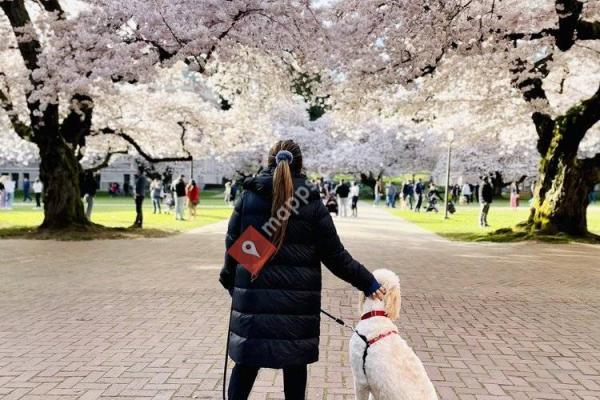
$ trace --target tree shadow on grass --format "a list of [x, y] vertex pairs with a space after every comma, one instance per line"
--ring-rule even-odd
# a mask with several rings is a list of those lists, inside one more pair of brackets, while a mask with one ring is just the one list
[[575, 242], [593, 244], [600, 244], [600, 236], [589, 232], [586, 236], [574, 236], [564, 233], [548, 234], [532, 232], [525, 224], [520, 224], [514, 227], [503, 228], [487, 233], [442, 233], [441, 235], [451, 240], [474, 242], [483, 242], [506, 243], [526, 241], [534, 241], [546, 243], [570, 243]]
[[107, 227], [93, 223], [91, 226], [73, 227], [57, 230], [34, 227], [13, 227], [0, 229], [0, 239], [18, 239], [41, 240], [78, 241], [117, 239], [162, 238], [181, 233], [178, 231], [171, 231], [152, 228], [142, 228]]

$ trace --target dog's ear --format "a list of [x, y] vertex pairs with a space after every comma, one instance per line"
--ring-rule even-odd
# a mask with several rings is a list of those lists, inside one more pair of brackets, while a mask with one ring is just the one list
[[401, 306], [401, 293], [399, 285], [395, 285], [388, 289], [387, 289], [384, 302], [385, 304], [385, 310], [387, 315], [391, 320], [395, 320], [399, 317]]

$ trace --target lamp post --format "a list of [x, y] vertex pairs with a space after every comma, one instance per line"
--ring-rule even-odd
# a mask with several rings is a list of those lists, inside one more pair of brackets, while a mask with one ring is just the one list
[[445, 197], [444, 201], [445, 203], [445, 214], [444, 218], [447, 219], [449, 218], [448, 213], [449, 188], [450, 179], [451, 157], [451, 151], [452, 143], [454, 139], [454, 135], [453, 131], [449, 131], [447, 136], [448, 142], [448, 148], [447, 161], [446, 174]]

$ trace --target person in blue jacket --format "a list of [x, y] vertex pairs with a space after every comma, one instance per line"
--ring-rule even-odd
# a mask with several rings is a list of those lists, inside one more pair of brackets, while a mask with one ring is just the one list
[[283, 369], [285, 400], [305, 400], [308, 364], [316, 362], [319, 357], [321, 290], [321, 262], [334, 274], [351, 284], [367, 296], [383, 299], [384, 290], [369, 271], [349, 254], [340, 241], [330, 214], [320, 199], [319, 191], [309, 183], [302, 171], [302, 154], [299, 146], [292, 139], [276, 142], [269, 152], [268, 167], [255, 177], [246, 179], [243, 186], [244, 191], [236, 204], [230, 220], [226, 237], [226, 249], [230, 248], [250, 225], [270, 239], [276, 249], [257, 277], [252, 275], [226, 252], [224, 267], [220, 274], [220, 281], [233, 297], [229, 353], [235, 363], [228, 390], [229, 400], [246, 400], [249, 395], [260, 368]]

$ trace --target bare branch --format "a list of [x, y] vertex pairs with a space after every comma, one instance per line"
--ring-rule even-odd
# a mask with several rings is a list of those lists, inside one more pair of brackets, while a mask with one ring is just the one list
[[106, 127], [101, 129], [94, 132], [94, 134], [111, 134], [119, 137], [123, 139], [133, 147], [139, 155], [149, 162], [152, 163], [165, 162], [192, 161], [193, 158], [188, 151], [188, 156], [170, 157], [154, 157], [149, 154], [143, 150], [141, 146], [137, 143], [135, 139], [121, 130], [116, 130], [110, 127]]
[[94, 173], [100, 170], [109, 166], [112, 158], [114, 155], [121, 154], [128, 154], [128, 150], [109, 150], [102, 161], [94, 166], [89, 168], [86, 168], [85, 171]]

